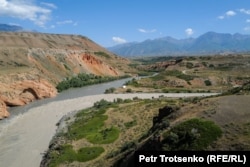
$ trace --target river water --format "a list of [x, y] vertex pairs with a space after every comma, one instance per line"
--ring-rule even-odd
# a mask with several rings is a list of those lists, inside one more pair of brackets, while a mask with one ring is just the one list
[[158, 93], [150, 94], [103, 94], [105, 90], [111, 87], [121, 87], [129, 78], [115, 81], [81, 88], [67, 90], [57, 95], [57, 97], [53, 98], [36, 101], [24, 106], [12, 108], [10, 109], [11, 117], [0, 122], [0, 167], [39, 167], [42, 158], [42, 154], [47, 150], [50, 141], [54, 135], [57, 128], [56, 124], [63, 116], [73, 111], [77, 111], [84, 108], [90, 107], [97, 101], [104, 99], [111, 101], [117, 98], [122, 98], [124, 99], [136, 97], [143, 98], [150, 98], [154, 97], [156, 98], [163, 95], [167, 97], [209, 96], [213, 94], [198, 93], [200, 94], [191, 93], [187, 94], [183, 93], [175, 94], [156, 94]]
[[[80, 88], [76, 88], [63, 91], [53, 98], [44, 99], [36, 101], [24, 106], [9, 108], [9, 111], [11, 115], [10, 118], [5, 119], [0, 121], [0, 167], [7, 167], [16, 166], [21, 167], [28, 164], [26, 162], [22, 165], [19, 163], [14, 163], [15, 159], [19, 159], [20, 154], [27, 154], [18, 149], [17, 145], [24, 144], [26, 143], [23, 141], [27, 139], [21, 137], [23, 136], [28, 137], [24, 135], [26, 130], [20, 127], [24, 127], [26, 122], [22, 122], [31, 117], [27, 115], [34, 114], [33, 110], [39, 110], [37, 113], [41, 113], [39, 111], [42, 111], [42, 106], [47, 106], [52, 103], [59, 102], [63, 102], [63, 101], [81, 97], [100, 94], [103, 94], [106, 89], [113, 87], [121, 87], [126, 81], [130, 80], [129, 78], [123, 79], [111, 82], [88, 86]], [[55, 115], [59, 118], [63, 115]], [[29, 167], [35, 167], [37, 166], [32, 166], [32, 162]], [[42, 121], [46, 124], [46, 120], [46, 119]], [[51, 117], [48, 114], [47, 117]], [[28, 159], [24, 161], [29, 161]], [[29, 129], [25, 129], [28, 131]], [[52, 136], [49, 137], [52, 138]], [[24, 166], [27, 167], [29, 166]]]

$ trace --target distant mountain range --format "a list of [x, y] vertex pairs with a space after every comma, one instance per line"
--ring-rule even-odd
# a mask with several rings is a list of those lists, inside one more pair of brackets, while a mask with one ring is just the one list
[[11, 32], [18, 32], [23, 31], [23, 28], [21, 26], [13, 25], [4, 24], [0, 24], [0, 31]]
[[126, 44], [116, 45], [117, 46], [106, 48], [109, 50], [121, 56], [156, 56], [169, 55], [173, 56], [184, 55], [207, 55], [216, 54], [237, 53], [241, 53], [250, 52], [250, 35], [243, 35], [238, 33], [234, 34], [219, 33], [213, 32], [208, 32], [196, 38], [181, 39], [179, 40], [171, 37], [167, 37], [150, 40], [146, 40], [142, 42], [124, 43]]

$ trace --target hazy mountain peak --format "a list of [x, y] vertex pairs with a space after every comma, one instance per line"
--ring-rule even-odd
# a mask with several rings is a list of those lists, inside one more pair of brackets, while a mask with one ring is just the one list
[[176, 39], [172, 37], [168, 36], [151, 40], [146, 40], [142, 42], [134, 44], [127, 43], [126, 45], [119, 45], [119, 48], [115, 47], [107, 48], [111, 51], [119, 55], [126, 56], [148, 56], [169, 55], [173, 56], [176, 55], [198, 55], [213, 54], [217, 54], [227, 52], [236, 52], [234, 53], [243, 52], [250, 52], [250, 35], [244, 35], [237, 33], [233, 35], [228, 33], [220, 33], [209, 31], [196, 38]]
[[12, 32], [16, 32], [21, 31], [24, 29], [20, 26], [16, 25], [3, 24], [0, 24], [0, 31]]

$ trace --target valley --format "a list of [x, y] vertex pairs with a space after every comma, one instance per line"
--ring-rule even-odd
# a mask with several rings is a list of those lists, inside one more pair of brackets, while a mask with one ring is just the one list
[[0, 0], [0, 144], [0, 167], [127, 167], [148, 166], [152, 167], [167, 166], [250, 166], [250, 9], [248, 1], [212, 1], [208, 0], [174, 1], [118, 1], [114, 0], [104, 1], [49, 1], [27, 0]]
[[[1, 130], [0, 139], [3, 151], [0, 157], [6, 166], [17, 166], [22, 162], [24, 166], [39, 166], [43, 167], [64, 166], [133, 166], [133, 155], [135, 150], [155, 150], [159, 151], [180, 150], [249, 150], [249, 117], [250, 65], [250, 54], [238, 54], [191, 56], [163, 56], [124, 58], [110, 52], [84, 36], [18, 32], [0, 33], [0, 118], [8, 121]], [[25, 109], [27, 105], [48, 98], [52, 99], [45, 103], [38, 103]], [[15, 107], [12, 112], [19, 112], [12, 117], [8, 111]], [[12, 155], [17, 157], [15, 161], [10, 160]], [[20, 151], [13, 152], [12, 146]], [[126, 77], [128, 79], [112, 81]], [[24, 106], [19, 111], [17, 106]]]
[[[249, 121], [248, 103], [250, 87], [249, 68], [250, 55], [232, 55], [226, 56], [216, 55], [214, 56], [188, 57], [162, 57], [139, 59], [132, 59], [132, 66], [137, 69], [138, 74], [147, 74], [153, 76], [147, 77], [137, 76], [125, 83], [126, 86], [115, 88], [110, 88], [105, 91], [108, 95], [118, 94], [120, 98], [122, 94], [129, 95], [136, 95], [142, 93], [160, 93], [159, 97], [153, 97], [150, 99], [141, 99], [137, 97], [130, 99], [124, 99], [118, 98], [110, 102], [103, 99], [95, 103], [91, 108], [80, 110], [73, 116], [67, 117], [60, 124], [65, 124], [64, 128], [59, 128], [59, 132], [53, 139], [50, 144], [50, 149], [45, 155], [43, 160], [41, 166], [80, 166], [133, 166], [133, 157], [134, 151], [151, 150], [163, 151], [178, 150], [203, 150], [212, 151], [216, 150], [227, 151], [232, 151], [249, 150], [249, 136], [248, 127]], [[205, 93], [216, 93], [213, 96], [205, 97]], [[103, 150], [99, 152], [90, 149]], [[198, 94], [204, 94], [204, 96], [198, 96]], [[175, 94], [181, 96], [170, 96]], [[188, 97], [192, 94], [195, 97]], [[79, 158], [84, 156], [86, 159]]]

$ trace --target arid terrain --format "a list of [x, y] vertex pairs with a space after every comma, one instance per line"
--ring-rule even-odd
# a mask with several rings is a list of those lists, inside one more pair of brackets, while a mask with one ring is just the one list
[[[109, 89], [108, 93], [133, 93], [142, 92], [187, 93], [210, 92], [216, 92], [220, 94], [212, 97], [191, 97], [168, 98], [163, 96], [146, 100], [135, 98], [132, 100], [124, 100], [118, 99], [112, 103], [101, 101], [97, 103], [91, 108], [79, 111], [74, 117], [65, 118], [67, 128], [57, 134], [51, 142], [50, 148], [45, 157], [41, 166], [85, 166], [129, 166], [133, 165], [133, 153], [137, 150], [216, 150], [250, 150], [249, 125], [250, 114], [248, 110], [249, 106], [250, 79], [249, 75], [250, 69], [249, 65], [250, 61], [250, 55], [216, 55], [218, 56], [196, 57], [168, 58], [156, 58], [140, 60], [133, 60], [132, 66], [136, 67], [139, 74], [157, 74], [150, 77], [136, 77], [126, 83], [126, 87], [115, 89]], [[165, 61], [157, 61], [157, 59], [169, 59]], [[90, 151], [94, 148], [99, 151]], [[70, 159], [74, 155], [75, 159]], [[86, 159], [79, 158], [84, 156]]]
[[129, 60], [117, 56], [109, 52], [86, 37], [74, 35], [45, 34], [37, 33], [14, 32], [1, 32], [0, 35], [0, 119], [9, 116], [7, 109], [8, 106], [17, 106], [26, 104], [34, 100], [39, 99], [56, 96], [57, 92], [54, 86], [67, 77], [71, 77], [80, 73], [86, 73], [104, 76], [120, 76], [129, 71], [129, 67], [128, 66]]
[[246, 83], [250, 82], [250, 55], [218, 55], [214, 56], [188, 57], [171, 57], [149, 58], [142, 61], [141, 59], [135, 60], [133, 66], [137, 68], [143, 74], [150, 71], [152, 73], [159, 73], [153, 77], [147, 78], [138, 78], [127, 84], [127, 88], [132, 92], [166, 92], [164, 93], [173, 92], [218, 92], [222, 93], [234, 87], [239, 87]]

